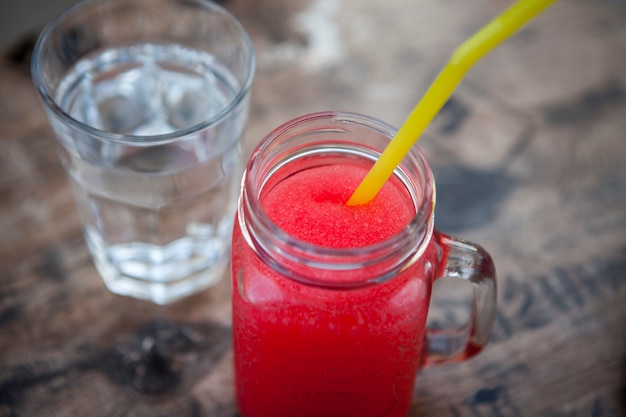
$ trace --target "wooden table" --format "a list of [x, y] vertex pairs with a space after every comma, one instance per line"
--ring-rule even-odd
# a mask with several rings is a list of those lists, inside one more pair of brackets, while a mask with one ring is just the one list
[[[619, 0], [563, 0], [474, 68], [420, 142], [438, 177], [438, 228], [482, 244], [493, 254], [499, 273], [499, 306], [491, 344], [479, 357], [462, 364], [423, 369], [418, 379], [411, 416], [462, 417], [602, 417], [626, 415], [626, 2]], [[0, 416], [179, 416], [234, 417], [229, 285], [227, 277], [217, 287], [166, 308], [109, 294], [91, 264], [68, 184], [56, 155], [54, 140], [33, 88], [28, 70], [30, 38], [4, 51], [0, 65]], [[257, 50], [258, 64], [247, 134], [248, 150], [269, 130], [290, 118], [313, 111], [335, 109], [367, 113], [399, 126], [459, 42], [511, 3], [503, 0], [315, 0], [225, 1], [251, 33]], [[448, 325], [461, 321], [466, 302], [442, 287], [433, 302], [431, 324]]]

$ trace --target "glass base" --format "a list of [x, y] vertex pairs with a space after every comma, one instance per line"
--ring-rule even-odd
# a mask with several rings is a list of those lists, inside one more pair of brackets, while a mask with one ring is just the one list
[[121, 274], [113, 265], [94, 258], [94, 264], [108, 290], [117, 295], [127, 296], [152, 302], [159, 305], [166, 305], [206, 289], [215, 285], [223, 276], [227, 268], [228, 263], [227, 259], [210, 267], [174, 281], [166, 282], [153, 282]]
[[230, 236], [200, 240], [189, 237], [182, 238], [163, 246], [154, 245], [140, 242], [133, 242], [106, 247], [103, 240], [94, 228], [86, 227], [85, 239], [95, 265], [107, 288], [115, 294], [141, 299], [161, 305], [168, 304], [201, 291], [216, 284], [227, 270], [230, 254]]

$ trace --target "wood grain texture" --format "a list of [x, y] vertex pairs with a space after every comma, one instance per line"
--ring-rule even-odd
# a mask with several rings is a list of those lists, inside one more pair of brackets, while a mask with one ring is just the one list
[[[437, 225], [443, 230], [479, 243], [492, 252], [499, 274], [499, 304], [493, 336], [487, 349], [478, 357], [463, 364], [423, 369], [418, 377], [411, 417], [626, 417], [626, 139], [626, 2], [615, 0], [563, 0], [475, 66], [419, 143], [433, 167], [438, 185]], [[30, 38], [2, 52], [0, 60], [0, 417], [51, 416], [234, 417], [229, 285], [227, 277], [216, 287], [166, 308], [108, 294], [91, 263], [70, 189], [57, 156], [54, 140], [29, 77]], [[238, 16], [251, 35], [259, 57], [245, 146], [248, 151], [275, 126], [295, 116], [314, 111], [335, 109], [362, 112], [399, 126], [457, 44], [510, 3], [499, 0], [408, 1], [234, 0], [221, 2]], [[430, 323], [446, 327], [462, 321], [468, 302], [441, 285], [434, 298]]]

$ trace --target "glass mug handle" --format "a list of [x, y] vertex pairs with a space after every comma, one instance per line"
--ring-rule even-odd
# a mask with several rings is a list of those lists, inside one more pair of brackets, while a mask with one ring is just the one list
[[473, 287], [473, 296], [472, 309], [467, 324], [455, 329], [426, 329], [423, 359], [423, 366], [427, 366], [445, 363], [460, 362], [470, 358], [482, 351], [489, 339], [495, 318], [496, 306], [496, 277], [495, 268], [491, 257], [484, 249], [477, 245], [445, 234], [435, 230], [433, 237], [441, 250], [442, 256], [441, 276], [437, 278], [454, 278], [469, 282]]

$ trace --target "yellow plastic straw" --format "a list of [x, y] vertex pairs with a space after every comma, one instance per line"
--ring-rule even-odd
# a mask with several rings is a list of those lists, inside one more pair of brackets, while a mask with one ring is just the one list
[[475, 63], [550, 5], [557, 0], [520, 0], [503, 13], [495, 18], [457, 48], [446, 65], [401, 127], [394, 138], [389, 144], [348, 201], [348, 205], [364, 205], [373, 199], [420, 136], [451, 95], [464, 76]]

